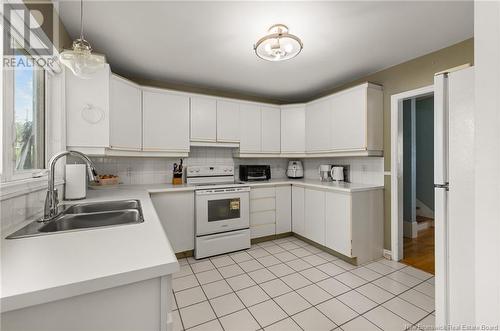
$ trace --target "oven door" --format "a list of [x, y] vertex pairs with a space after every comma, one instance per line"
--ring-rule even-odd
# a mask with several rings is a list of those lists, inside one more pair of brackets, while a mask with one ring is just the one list
[[249, 187], [239, 187], [237, 188], [228, 188], [200, 190], [196, 190], [196, 236], [218, 233], [241, 229], [249, 228]]

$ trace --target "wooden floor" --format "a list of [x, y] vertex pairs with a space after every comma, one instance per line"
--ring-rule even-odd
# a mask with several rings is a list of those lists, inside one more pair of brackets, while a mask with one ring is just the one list
[[434, 227], [433, 225], [428, 228], [420, 231], [419, 230], [417, 238], [404, 238], [404, 246], [403, 251], [404, 257], [403, 262], [414, 267], [433, 274], [435, 273], [434, 246]]

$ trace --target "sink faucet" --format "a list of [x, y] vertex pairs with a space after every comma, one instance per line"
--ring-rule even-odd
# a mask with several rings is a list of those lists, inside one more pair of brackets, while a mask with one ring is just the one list
[[58, 193], [56, 188], [55, 190], [55, 165], [59, 159], [65, 156], [70, 155], [78, 157], [84, 161], [86, 165], [87, 169], [87, 173], [90, 180], [95, 182], [99, 181], [97, 173], [95, 167], [93, 163], [88, 156], [78, 151], [69, 150], [67, 151], [63, 151], [56, 154], [49, 160], [48, 165], [49, 170], [48, 177], [48, 187], [45, 201], [44, 212], [44, 217], [39, 221], [46, 222], [51, 220], [57, 215], [58, 203]]

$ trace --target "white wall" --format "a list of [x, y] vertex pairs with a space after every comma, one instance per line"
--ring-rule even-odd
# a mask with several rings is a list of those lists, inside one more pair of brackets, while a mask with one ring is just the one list
[[476, 240], [475, 261], [475, 268], [476, 324], [500, 325], [500, 154], [500, 17], [500, 1], [475, 1], [474, 39], [475, 59], [475, 170], [475, 236]]

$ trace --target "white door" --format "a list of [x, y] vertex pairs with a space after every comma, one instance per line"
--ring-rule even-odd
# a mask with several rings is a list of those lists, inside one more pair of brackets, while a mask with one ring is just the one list
[[325, 192], [323, 191], [309, 189], [305, 189], [305, 237], [318, 243], [324, 246], [325, 242]]
[[331, 148], [334, 150], [361, 150], [366, 149], [366, 136], [367, 124], [366, 120], [367, 102], [367, 88], [364, 86], [354, 88], [335, 94], [331, 99], [332, 103], [331, 114]]
[[191, 97], [190, 112], [190, 126], [191, 130], [190, 137], [190, 141], [211, 142], [216, 142], [217, 136], [217, 114], [216, 99], [200, 97]]
[[281, 111], [281, 153], [305, 153], [305, 105], [300, 105], [298, 106], [293, 106], [283, 107]]
[[[436, 267], [436, 322], [456, 325], [473, 325], [475, 320], [474, 312], [470, 303], [474, 301], [474, 289], [470, 285], [471, 279], [474, 279], [474, 269], [469, 266], [474, 257], [474, 223], [474, 188], [474, 68], [467, 68], [444, 75], [440, 75], [435, 78], [436, 91], [435, 96], [435, 184], [437, 184], [435, 191]], [[449, 181], [449, 191], [439, 185], [446, 185]]]
[[239, 122], [240, 129], [240, 153], [257, 153], [261, 152], [261, 111], [259, 106], [250, 104], [240, 104], [240, 124]]
[[291, 232], [292, 214], [292, 189], [290, 184], [286, 186], [280, 186], [276, 187], [276, 234]]
[[262, 115], [262, 152], [269, 153], [280, 153], [281, 146], [280, 141], [281, 129], [280, 121], [281, 123], [281, 116], [279, 107], [261, 107]]
[[300, 235], [305, 236], [304, 218], [305, 216], [305, 189], [300, 187], [293, 186], [292, 189], [292, 231]]
[[217, 100], [217, 141], [224, 142], [240, 142], [239, 129], [239, 104], [231, 101]]
[[331, 124], [330, 99], [325, 99], [307, 104], [305, 113], [306, 121], [306, 152], [322, 152], [330, 150], [330, 136]]
[[189, 97], [168, 92], [152, 91], [143, 91], [143, 150], [149, 151], [189, 152]]
[[111, 74], [110, 85], [110, 146], [112, 149], [131, 150], [141, 150], [142, 144], [142, 112], [141, 91], [139, 87], [135, 84], [117, 76]]
[[351, 226], [351, 197], [349, 194], [345, 194], [334, 192], [326, 192], [325, 220], [325, 235], [326, 233], [325, 244], [327, 247], [347, 256], [351, 256], [351, 241], [352, 237]]

